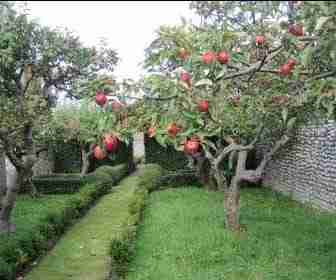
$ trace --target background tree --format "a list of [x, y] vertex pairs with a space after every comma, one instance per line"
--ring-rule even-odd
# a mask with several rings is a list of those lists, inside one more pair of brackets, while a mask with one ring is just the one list
[[[205, 157], [211, 163], [211, 174], [220, 189], [224, 191], [224, 203], [227, 228], [236, 231], [240, 230], [239, 215], [239, 207], [240, 187], [243, 182], [257, 182], [262, 179], [265, 167], [274, 154], [287, 144], [293, 135], [295, 127], [322, 116], [334, 117], [335, 85], [335, 48], [331, 46], [335, 41], [335, 17], [336, 5], [332, 2], [306, 2], [290, 6], [297, 11], [282, 22], [277, 22], [277, 16], [282, 14], [283, 3], [273, 2], [263, 15], [258, 3], [242, 4], [246, 1], [217, 2], [220, 7], [231, 6], [218, 22], [224, 22], [222, 26], [212, 25], [197, 27], [172, 27], [166, 33], [158, 32], [155, 46], [159, 46], [158, 52], [153, 51], [153, 57], [146, 60], [149, 64], [154, 63], [153, 68], [168, 60], [180, 48], [177, 44], [180, 32], [176, 30], [184, 29], [187, 34], [185, 48], [189, 55], [184, 59], [174, 61], [177, 65], [172, 72], [156, 73], [145, 79], [144, 83], [153, 93], [153, 102], [143, 102], [143, 109], [139, 111], [143, 116], [139, 126], [150, 125], [150, 132], [161, 145], [172, 144], [178, 150], [183, 150], [192, 157]], [[269, 149], [254, 167], [247, 167], [248, 158], [260, 142], [268, 143]], [[225, 23], [239, 21], [241, 16], [232, 21], [233, 12], [241, 9], [247, 23], [251, 15], [255, 15], [257, 23], [243, 27], [237, 24], [233, 27]], [[160, 40], [169, 48], [165, 49], [159, 44]], [[160, 52], [160, 61], [155, 55]], [[260, 17], [269, 21], [259, 21]], [[226, 168], [222, 169], [223, 163]]]
[[1, 1], [0, 6], [1, 17], [0, 24], [0, 143], [5, 153], [17, 170], [18, 177], [12, 184], [7, 186], [6, 193], [1, 201], [0, 208], [0, 232], [7, 232], [15, 229], [10, 223], [10, 213], [14, 206], [16, 196], [23, 182], [31, 178], [33, 165], [36, 161], [36, 151], [34, 143], [34, 132], [39, 131], [33, 128], [38, 126], [47, 120], [49, 109], [56, 93], [64, 91], [70, 96], [77, 96], [74, 85], [78, 79], [84, 78], [89, 79], [93, 78], [102, 70], [112, 71], [118, 59], [114, 51], [104, 46], [99, 49], [84, 46], [76, 35], [67, 30], [60, 30], [44, 27], [35, 22], [27, 20], [27, 14], [18, 14], [7, 1]]
[[108, 100], [108, 96], [113, 95], [118, 87], [118, 83], [107, 77], [101, 79], [88, 82], [82, 85], [90, 96], [82, 99], [77, 103], [59, 108], [52, 113], [52, 117], [45, 131], [43, 141], [47, 143], [57, 143], [61, 141], [65, 143], [70, 142], [79, 145], [81, 152], [81, 162], [82, 160], [81, 175], [83, 176], [87, 173], [90, 167], [90, 161], [104, 159], [99, 157], [113, 157], [117, 151], [119, 146], [119, 141], [128, 143], [132, 135], [125, 125], [125, 115], [128, 109], [118, 101], [113, 99]]

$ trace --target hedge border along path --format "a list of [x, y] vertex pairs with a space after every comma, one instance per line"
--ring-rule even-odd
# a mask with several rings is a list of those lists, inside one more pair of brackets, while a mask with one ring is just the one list
[[[112, 193], [105, 195], [97, 204], [94, 208], [90, 210], [84, 218], [70, 229], [56, 245], [52, 251], [42, 260], [40, 264], [23, 279], [28, 280], [77, 280], [105, 280], [110, 276], [111, 268], [111, 253], [118, 264], [118, 258], [115, 257], [121, 252], [111, 252], [111, 245], [114, 240], [124, 240], [120, 236], [128, 235], [131, 228], [138, 222], [146, 193], [154, 186], [155, 177], [159, 176], [162, 172], [161, 168], [156, 165], [148, 165], [140, 168], [132, 175], [122, 180], [118, 186], [114, 188]], [[113, 268], [117, 271], [121, 269]]]

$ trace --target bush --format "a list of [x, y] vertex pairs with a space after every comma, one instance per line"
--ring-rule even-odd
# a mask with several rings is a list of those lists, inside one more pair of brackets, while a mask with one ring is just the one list
[[67, 174], [60, 174], [56, 173], [51, 175], [47, 175], [39, 176], [33, 178], [33, 182], [39, 192], [45, 194], [70, 194], [79, 191], [82, 186], [89, 183], [95, 183], [99, 181], [100, 183], [107, 182], [109, 185], [111, 181], [116, 182], [125, 176], [129, 172], [128, 165], [124, 164], [113, 166], [102, 166], [96, 169], [96, 171], [88, 174], [83, 177], [81, 177], [79, 173]]
[[[119, 180], [129, 172], [126, 164], [112, 167], [101, 167], [84, 179], [86, 183], [80, 190], [62, 204], [57, 207], [51, 206], [45, 208], [40, 212], [40, 216], [34, 218], [34, 225], [30, 225], [29, 221], [25, 227], [21, 226], [15, 234], [7, 235], [0, 235], [0, 280], [14, 280], [17, 272], [24, 269], [35, 259], [46, 251], [66, 229], [69, 225], [73, 224], [75, 220], [83, 215], [98, 198], [109, 191], [112, 185], [117, 184]], [[29, 211], [24, 211], [25, 218], [31, 220]], [[37, 205], [32, 203], [32, 207]]]
[[55, 174], [50, 175], [38, 176], [33, 178], [33, 182], [35, 186], [40, 193], [47, 194], [58, 194], [73, 193], [78, 191], [85, 183], [80, 176], [80, 174]]
[[115, 236], [111, 242], [110, 252], [113, 262], [112, 271], [122, 278], [126, 275], [129, 264], [134, 254], [134, 241], [136, 234], [136, 225], [139, 223], [148, 193], [157, 189], [158, 187], [157, 180], [163, 173], [163, 168], [156, 164], [147, 164], [145, 165], [139, 165], [137, 174], [135, 180], [133, 181], [136, 186], [134, 191], [128, 202], [127, 209], [128, 215], [120, 229], [119, 234]]
[[164, 170], [160, 165], [156, 164], [148, 164], [144, 165], [139, 165], [139, 184], [141, 187], [146, 189], [150, 192], [155, 190], [158, 189], [159, 185], [160, 179], [164, 174]]
[[188, 167], [188, 162], [186, 157], [183, 152], [176, 151], [173, 146], [168, 146], [165, 148], [158, 143], [154, 138], [150, 138], [145, 134], [145, 157], [146, 163], [151, 164], [157, 164], [166, 170], [171, 171], [177, 171], [189, 168]]

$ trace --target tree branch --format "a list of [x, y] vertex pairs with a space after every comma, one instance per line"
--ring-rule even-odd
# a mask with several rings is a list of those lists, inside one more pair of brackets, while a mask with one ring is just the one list
[[258, 62], [253, 64], [249, 67], [248, 68], [232, 74], [225, 77], [219, 78], [216, 80], [224, 80], [233, 79], [238, 77], [247, 75], [251, 73], [261, 71], [261, 67], [265, 64], [266, 64], [279, 54], [282, 50], [282, 46], [281, 46], [272, 51], [273, 52], [270, 56], [266, 56], [265, 60], [261, 61]]
[[3, 143], [3, 148], [5, 152], [5, 153], [13, 165], [15, 166], [17, 170], [23, 168], [23, 164], [21, 160], [15, 154], [13, 150], [13, 147], [8, 138], [8, 132], [6, 129], [0, 128], [0, 139]]
[[205, 145], [202, 145], [204, 151], [207, 158], [208, 158], [211, 163], [214, 162], [215, 158], [211, 153], [209, 148]]
[[331, 77], [336, 77], [336, 70], [328, 72], [325, 73], [322, 73], [318, 75], [312, 77], [305, 82], [308, 82], [321, 79]]

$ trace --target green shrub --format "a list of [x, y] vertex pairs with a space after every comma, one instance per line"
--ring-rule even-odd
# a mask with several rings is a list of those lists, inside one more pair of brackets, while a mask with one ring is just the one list
[[164, 172], [163, 168], [160, 165], [156, 164], [147, 164], [145, 165], [139, 165], [139, 185], [144, 188], [148, 190], [150, 192], [156, 190], [159, 186], [159, 181]]
[[49, 175], [38, 176], [33, 178], [33, 182], [39, 192], [45, 194], [69, 194], [77, 192], [86, 184], [90, 184], [99, 182], [102, 184], [106, 181], [109, 185], [111, 181], [115, 183], [119, 181], [129, 173], [128, 164], [121, 164], [114, 166], [102, 166], [96, 169], [96, 171], [88, 174], [82, 177], [78, 173], [74, 174], [59, 174], [57, 173]]
[[117, 153], [110, 157], [100, 161], [92, 161], [89, 172], [90, 171], [94, 171], [101, 167], [102, 166], [115, 166], [126, 163], [130, 164], [129, 168], [132, 169], [133, 157], [133, 145], [132, 141], [127, 145], [121, 141], [120, 146]]
[[[46, 207], [34, 221], [34, 226], [30, 226], [29, 222], [25, 227], [20, 228], [15, 234], [8, 235], [4, 234], [0, 235], [0, 280], [14, 280], [16, 273], [26, 268], [32, 261], [45, 252], [56, 239], [65, 231], [67, 227], [75, 222], [77, 218], [83, 215], [97, 199], [110, 190], [111, 186], [115, 185], [123, 176], [127, 174], [127, 164], [111, 167], [101, 167], [95, 172], [89, 175], [91, 181], [90, 184], [85, 184], [80, 190], [58, 207]], [[27, 219], [31, 219], [29, 211], [26, 211]]]
[[145, 136], [145, 157], [146, 163], [151, 164], [157, 164], [166, 170], [171, 171], [177, 171], [187, 169], [188, 162], [186, 157], [183, 152], [176, 151], [173, 146], [168, 146], [165, 148], [158, 143], [154, 138], [150, 138], [147, 136]]
[[149, 192], [158, 188], [157, 180], [163, 173], [162, 167], [156, 164], [147, 164], [145, 165], [139, 165], [136, 177], [132, 181], [136, 186], [134, 191], [128, 202], [127, 208], [128, 214], [124, 222], [120, 228], [120, 232], [111, 242], [110, 252], [113, 262], [112, 269], [118, 276], [122, 278], [127, 274], [128, 266], [134, 255], [134, 242], [136, 234], [136, 226], [140, 221], [145, 204], [145, 202]]
[[33, 178], [33, 182], [39, 192], [45, 194], [58, 194], [73, 193], [78, 191], [85, 183], [80, 176], [80, 174], [55, 174], [50, 175], [46, 176], [38, 176]]
[[6, 262], [0, 257], [0, 279], [14, 279], [15, 277], [15, 265], [10, 265]]
[[113, 262], [113, 268], [115, 273], [120, 277], [124, 277], [127, 272], [129, 263], [130, 263], [134, 254], [134, 241], [136, 230], [134, 227], [127, 226], [129, 227], [125, 227], [121, 234], [114, 238], [111, 243], [110, 252]]

